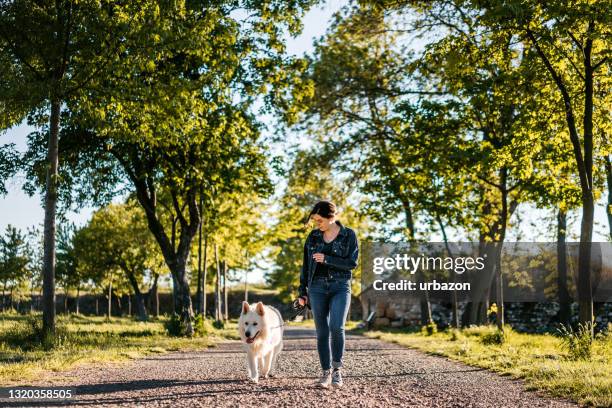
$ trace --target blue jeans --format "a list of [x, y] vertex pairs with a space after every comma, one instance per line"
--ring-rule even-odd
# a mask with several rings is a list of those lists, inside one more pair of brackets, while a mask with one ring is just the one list
[[[338, 278], [314, 277], [308, 292], [309, 300], [314, 318], [317, 336], [317, 346], [321, 367], [325, 370], [342, 366], [342, 358], [345, 347], [345, 322], [349, 311], [351, 296], [351, 290], [350, 279]], [[331, 335], [331, 349], [330, 346], [330, 333]], [[330, 353], [332, 360], [330, 365]]]

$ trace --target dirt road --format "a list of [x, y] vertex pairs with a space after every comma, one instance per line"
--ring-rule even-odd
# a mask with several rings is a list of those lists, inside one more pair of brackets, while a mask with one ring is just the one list
[[285, 348], [279, 359], [279, 365], [276, 378], [261, 379], [258, 385], [247, 381], [245, 354], [239, 341], [228, 341], [208, 350], [195, 352], [179, 352], [136, 360], [126, 364], [81, 367], [61, 375], [61, 380], [48, 380], [43, 385], [74, 386], [77, 396], [64, 403], [31, 403], [2, 401], [1, 406], [50, 406], [59, 405], [92, 406], [253, 407], [383, 407], [389, 406], [436, 407], [557, 407], [575, 406], [567, 402], [544, 397], [525, 391], [522, 383], [482, 370], [428, 355], [396, 345], [355, 335], [347, 335], [346, 353], [344, 373], [345, 384], [342, 389], [319, 390], [312, 385], [319, 375], [319, 370], [314, 331], [306, 328], [288, 327], [285, 333]]

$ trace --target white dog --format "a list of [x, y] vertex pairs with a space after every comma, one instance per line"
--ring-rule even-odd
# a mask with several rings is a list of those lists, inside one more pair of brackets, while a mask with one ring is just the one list
[[283, 335], [284, 329], [282, 315], [275, 307], [264, 305], [261, 301], [252, 306], [245, 301], [242, 302], [242, 312], [239, 321], [239, 330], [240, 336], [247, 353], [248, 369], [249, 379], [257, 384], [260, 374], [266, 379], [270, 375], [275, 366], [279, 355], [283, 347]]

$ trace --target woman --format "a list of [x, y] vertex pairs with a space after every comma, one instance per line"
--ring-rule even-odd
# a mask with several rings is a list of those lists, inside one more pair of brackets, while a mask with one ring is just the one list
[[318, 384], [326, 388], [330, 385], [340, 387], [343, 383], [341, 373], [342, 361], [345, 345], [345, 324], [350, 304], [352, 270], [356, 268], [358, 256], [358, 244], [355, 232], [342, 224], [336, 218], [336, 206], [328, 201], [319, 201], [310, 212], [308, 219], [315, 222], [317, 229], [313, 229], [305, 241], [303, 263], [301, 272], [298, 303], [303, 306], [308, 303], [312, 310], [315, 322], [317, 337], [317, 347], [321, 366], [323, 371]]

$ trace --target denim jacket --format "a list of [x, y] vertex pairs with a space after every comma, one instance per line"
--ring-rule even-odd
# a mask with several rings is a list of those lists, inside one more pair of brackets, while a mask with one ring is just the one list
[[[332, 245], [332, 251], [333, 255], [325, 255], [323, 263], [329, 266], [329, 272], [330, 276], [350, 279], [352, 276], [352, 270], [357, 267], [358, 255], [358, 242], [355, 232], [350, 228], [343, 226], [338, 220], [336, 223], [340, 228], [338, 235]], [[307, 289], [310, 285], [312, 281], [316, 267], [316, 262], [313, 258], [313, 254], [322, 251], [324, 245], [323, 236], [323, 232], [318, 229], [313, 229], [308, 236], [304, 244], [303, 263], [300, 275], [299, 297], [307, 295]]]

